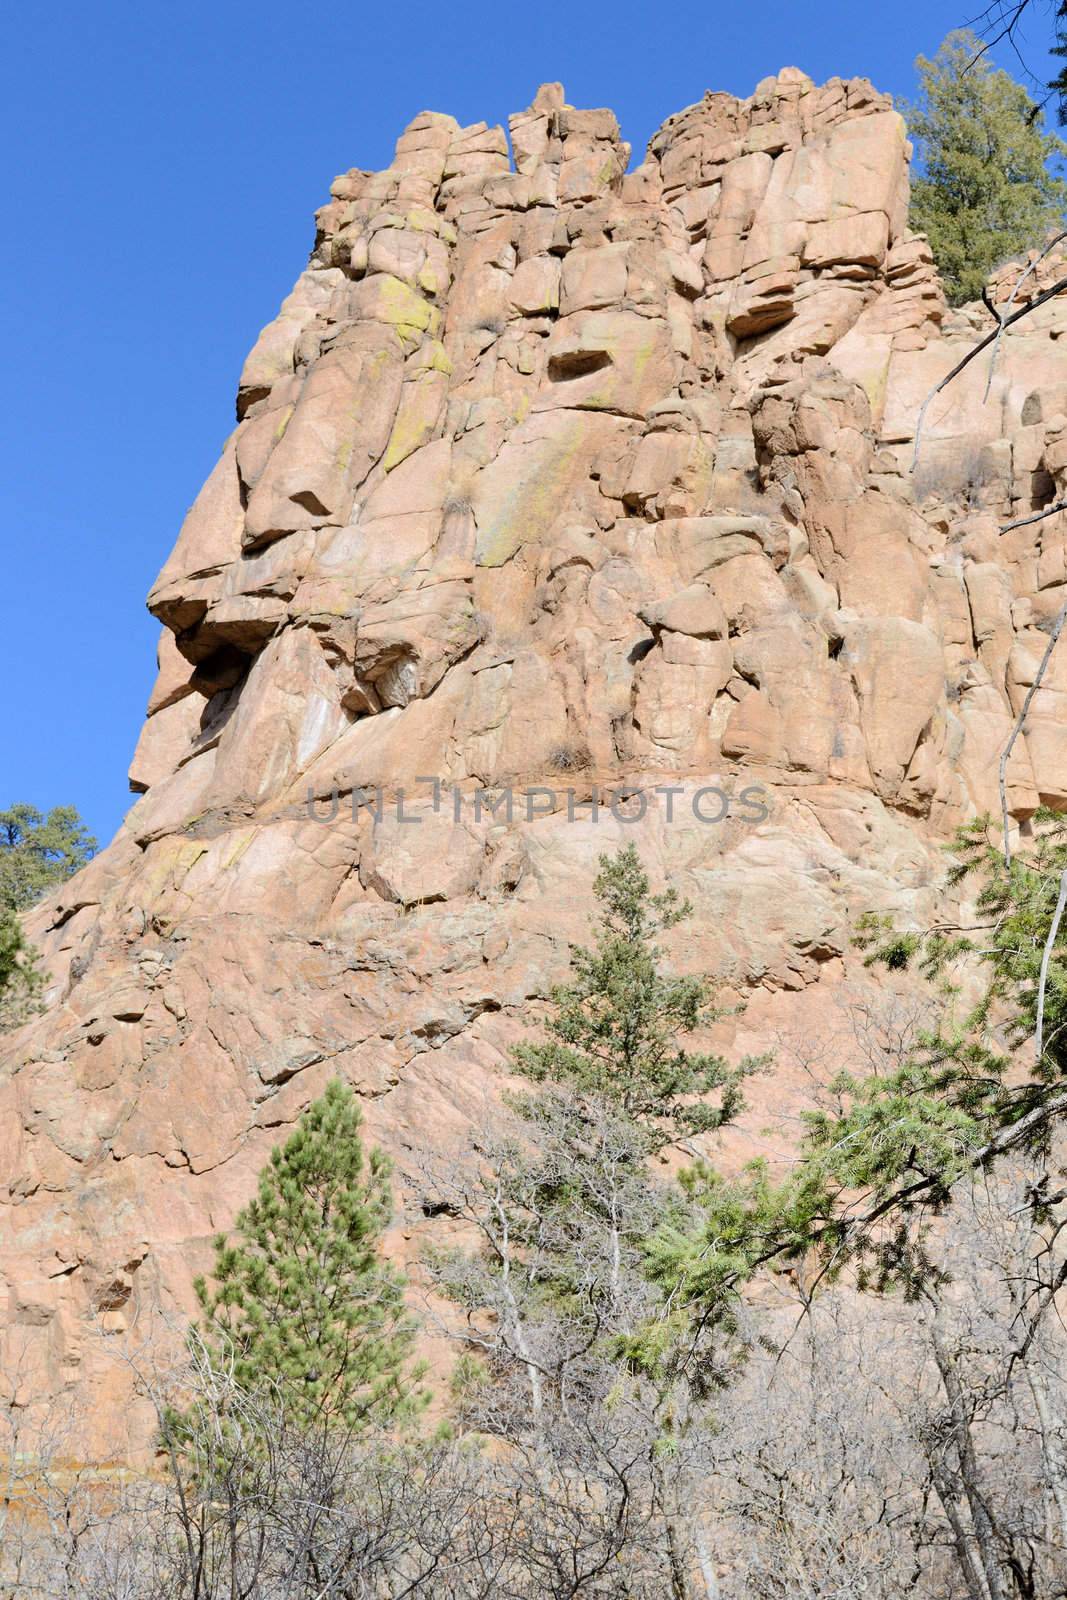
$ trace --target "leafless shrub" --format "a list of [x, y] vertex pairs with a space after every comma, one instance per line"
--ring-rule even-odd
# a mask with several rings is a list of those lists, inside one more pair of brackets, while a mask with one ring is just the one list
[[[642, 1368], [634, 1342], [656, 1326], [675, 1337], [643, 1267], [639, 1242], [662, 1219], [663, 1190], [643, 1167], [632, 1126], [561, 1091], [540, 1103], [539, 1122], [488, 1110], [463, 1156], [422, 1158], [410, 1181], [447, 1238], [427, 1262], [429, 1312], [462, 1350], [451, 1405], [453, 1436], [418, 1439], [295, 1427], [274, 1392], [248, 1393], [195, 1340], [114, 1348], [156, 1413], [160, 1448], [156, 1469], [138, 1474], [72, 1463], [84, 1418], [9, 1402], [0, 1412], [0, 1600], [234, 1600], [541, 1600], [900, 1600], [1061, 1600], [1067, 1593], [1067, 1392], [1060, 1301], [1067, 1284], [1067, 1149], [1034, 1167], [980, 1176], [935, 1223], [929, 1246], [938, 1271], [909, 1300], [805, 1283], [802, 1269], [779, 1275], [727, 1332], [682, 1338], [679, 1361], [665, 1371]], [[840, 1030], [829, 1027], [822, 1050], [883, 1072], [909, 1055], [926, 1019], [917, 1001], [857, 987], [843, 997]], [[24, 1400], [29, 1383], [9, 1372], [4, 1392]], [[822, 1076], [824, 1057], [812, 1047], [813, 1077]]]
[[586, 769], [591, 763], [591, 754], [587, 745], [578, 741], [559, 744], [554, 747], [548, 756], [548, 764], [552, 769], [562, 772]]
[[467, 517], [473, 512], [473, 502], [472, 493], [469, 488], [453, 488], [446, 494], [442, 508], [444, 517]]
[[978, 503], [983, 489], [996, 482], [998, 475], [989, 451], [978, 445], [948, 440], [929, 444], [924, 459], [914, 473], [914, 491], [917, 502], [933, 499], [970, 506]]

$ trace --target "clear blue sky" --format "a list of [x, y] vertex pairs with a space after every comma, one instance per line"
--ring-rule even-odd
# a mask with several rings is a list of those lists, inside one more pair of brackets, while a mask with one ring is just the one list
[[[540, 81], [559, 78], [576, 106], [612, 106], [636, 152], [665, 117], [713, 87], [747, 95], [761, 77], [791, 63], [822, 79], [862, 74], [896, 95], [913, 92], [913, 58], [968, 18], [968, 0], [896, 0], [882, 7], [849, 0], [674, 0], [674, 4], [467, 4], [283, 5], [274, 0], [163, 5], [157, 0], [51, 0], [10, 8], [4, 30], [7, 67], [0, 124], [7, 177], [3, 202], [4, 413], [0, 437], [0, 521], [6, 557], [0, 671], [4, 694], [0, 803], [76, 804], [103, 843], [131, 804], [125, 777], [154, 673], [155, 626], [142, 601], [232, 423], [235, 386], [244, 355], [301, 269], [312, 240], [312, 215], [339, 170], [387, 165], [401, 127], [423, 108], [494, 122], [529, 103]], [[1044, 12], [1031, 22], [1031, 65], [1045, 72]], [[1008, 50], [997, 61], [1020, 73]]]

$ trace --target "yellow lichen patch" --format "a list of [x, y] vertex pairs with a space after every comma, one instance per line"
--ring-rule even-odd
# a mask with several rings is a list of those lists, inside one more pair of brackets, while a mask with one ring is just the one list
[[153, 898], [161, 897], [166, 890], [178, 888], [198, 860], [208, 852], [207, 842], [174, 836], [168, 839], [156, 841], [149, 857], [149, 861], [141, 879], [147, 895]]
[[400, 279], [383, 273], [377, 308], [379, 318], [393, 326], [404, 344], [417, 344], [423, 332], [435, 335], [440, 322], [440, 314], [419, 294]]
[[417, 378], [407, 381], [403, 386], [399, 408], [383, 458], [383, 468], [386, 474], [432, 438], [441, 409], [448, 381], [439, 368], [429, 367]]
[[252, 827], [238, 837], [234, 844], [225, 852], [221, 864], [225, 870], [234, 867], [246, 852], [260, 830], [256, 827]]
[[[384, 373], [392, 364], [393, 356], [391, 350], [380, 348], [363, 357], [363, 374], [367, 382], [375, 383], [381, 380]], [[358, 404], [353, 414], [358, 414]]]
[[407, 212], [403, 224], [407, 229], [418, 232], [424, 232], [436, 235], [447, 229], [454, 233], [450, 226], [433, 212], [424, 208], [416, 207]]
[[418, 272], [417, 281], [421, 289], [427, 294], [436, 295], [441, 287], [438, 274], [427, 261]]
[[543, 542], [562, 519], [568, 516], [580, 483], [588, 475], [589, 463], [616, 425], [613, 419], [594, 419], [575, 409], [532, 416], [527, 424], [510, 437], [494, 461], [480, 475], [474, 508], [478, 527], [476, 559], [480, 566], [501, 566], [523, 545]]
[[423, 367], [427, 370], [433, 370], [450, 376], [454, 370], [453, 364], [441, 342], [435, 339], [426, 344], [419, 359]]

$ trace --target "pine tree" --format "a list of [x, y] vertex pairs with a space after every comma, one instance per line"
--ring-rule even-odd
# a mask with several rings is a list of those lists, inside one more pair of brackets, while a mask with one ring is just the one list
[[[741, 1105], [741, 1080], [758, 1065], [750, 1060], [733, 1069], [716, 1055], [685, 1050], [681, 1040], [714, 1019], [706, 982], [696, 977], [672, 978], [661, 973], [662, 952], [655, 939], [690, 916], [692, 909], [672, 888], [656, 896], [632, 844], [612, 858], [601, 857], [593, 894], [603, 907], [594, 949], [572, 947], [573, 982], [553, 988], [547, 1042], [522, 1044], [512, 1052], [518, 1071], [535, 1081], [567, 1084], [580, 1095], [601, 1096], [648, 1132], [655, 1148], [678, 1137], [715, 1129], [735, 1115]], [[699, 1097], [719, 1091], [717, 1105]]]
[[42, 980], [34, 950], [27, 943], [17, 916], [55, 885], [64, 881], [88, 861], [97, 845], [87, 834], [74, 807], [55, 807], [46, 817], [30, 805], [20, 804], [0, 812], [0, 1032], [19, 1026], [38, 1011]]
[[420, 1404], [419, 1371], [408, 1364], [415, 1328], [404, 1310], [402, 1277], [380, 1257], [380, 1240], [391, 1213], [388, 1160], [375, 1148], [365, 1162], [360, 1134], [362, 1118], [350, 1087], [335, 1079], [302, 1116], [298, 1126], [260, 1175], [257, 1197], [238, 1215], [234, 1243], [221, 1234], [216, 1240], [213, 1287], [199, 1279], [195, 1287], [206, 1316], [205, 1339], [218, 1361], [232, 1364], [235, 1380], [248, 1391], [271, 1386], [291, 1420], [299, 1424], [339, 1423], [351, 1431], [404, 1420]]
[[[897, 971], [914, 967], [928, 983], [937, 1020], [892, 1069], [869, 1076], [842, 1070], [829, 1086], [840, 1109], [809, 1113], [796, 1167], [779, 1185], [757, 1163], [732, 1186], [696, 1168], [686, 1180], [702, 1218], [694, 1232], [665, 1236], [657, 1242], [657, 1269], [682, 1299], [714, 1300], [766, 1260], [817, 1252], [829, 1277], [853, 1268], [861, 1286], [924, 1294], [939, 1277], [928, 1250], [931, 1223], [951, 1202], [960, 1180], [1010, 1160], [1029, 1169], [1035, 1217], [1063, 1198], [1052, 1194], [1054, 1134], [1067, 1123], [1067, 922], [1061, 898], [1067, 896], [1067, 824], [1049, 811], [1037, 813], [1033, 842], [1006, 862], [986, 817], [961, 827], [952, 845], [951, 883], [974, 883], [976, 924], [969, 930], [895, 930], [887, 918], [863, 917], [855, 937], [869, 964]], [[976, 1001], [964, 1005], [965, 977], [985, 976]]]
[[[720, 1127], [739, 1111], [743, 1079], [763, 1063], [749, 1058], [731, 1068], [718, 1056], [685, 1049], [685, 1038], [715, 1015], [704, 979], [666, 976], [657, 935], [678, 925], [692, 910], [672, 889], [655, 896], [635, 849], [630, 845], [613, 857], [601, 856], [593, 890], [600, 907], [593, 949], [571, 948], [574, 981], [553, 988], [543, 1041], [522, 1043], [513, 1050], [513, 1065], [538, 1088], [505, 1097], [517, 1120], [508, 1134], [478, 1141], [481, 1164], [476, 1174], [444, 1177], [441, 1204], [479, 1229], [485, 1247], [474, 1255], [460, 1249], [431, 1262], [444, 1291], [466, 1307], [474, 1348], [491, 1349], [500, 1372], [512, 1368], [530, 1388], [531, 1414], [536, 1420], [555, 1385], [592, 1394], [605, 1371], [644, 1377], [651, 1385], [650, 1416], [671, 1409], [682, 1366], [690, 1387], [715, 1387], [722, 1358], [717, 1336], [735, 1331], [727, 1291], [715, 1319], [704, 1317], [698, 1339], [653, 1279], [649, 1239], [678, 1226], [691, 1202], [652, 1174], [649, 1158], [677, 1140]], [[484, 1315], [491, 1315], [492, 1333], [481, 1327]]]
[[[1067, 0], [1060, 0], [1056, 5], [1054, 21], [1054, 42], [1049, 53], [1061, 60], [1067, 59]], [[1053, 80], [1049, 83], [1049, 88], [1057, 98], [1058, 123], [1062, 126], [1067, 122], [1067, 67], [1063, 67]]]
[[918, 104], [906, 109], [909, 131], [918, 144], [920, 176], [912, 180], [910, 225], [927, 235], [951, 304], [959, 304], [978, 297], [991, 271], [1002, 262], [1044, 241], [1047, 232], [1062, 225], [1067, 195], [1067, 185], [1048, 170], [1048, 163], [1067, 152], [1062, 140], [1042, 132], [1042, 114], [1023, 87], [1002, 70], [994, 70], [977, 37], [966, 29], [949, 34], [933, 59], [917, 57], [920, 88]]
[[544, 1039], [520, 1044], [512, 1063], [536, 1088], [505, 1097], [516, 1119], [505, 1133], [477, 1137], [474, 1170], [440, 1175], [435, 1203], [481, 1235], [482, 1249], [440, 1252], [427, 1263], [443, 1293], [462, 1306], [468, 1357], [457, 1370], [461, 1417], [470, 1425], [530, 1452], [544, 1485], [581, 1481], [591, 1518], [605, 1507], [657, 1528], [670, 1555], [663, 1593], [688, 1594], [685, 1553], [700, 1540], [691, 1489], [709, 1444], [704, 1401], [727, 1382], [744, 1356], [733, 1284], [726, 1285], [715, 1307], [690, 1315], [661, 1260], [668, 1238], [691, 1231], [691, 1201], [658, 1175], [649, 1158], [679, 1140], [720, 1127], [740, 1109], [742, 1080], [759, 1065], [751, 1059], [731, 1068], [719, 1056], [686, 1048], [687, 1038], [715, 1016], [705, 980], [668, 976], [657, 936], [681, 923], [692, 911], [673, 889], [655, 896], [635, 848], [600, 859], [594, 890], [599, 909], [593, 948], [571, 948], [572, 981], [552, 989]]
[[[857, 937], [869, 964], [896, 969], [915, 967], [932, 986], [941, 1014], [896, 1072], [868, 1080], [843, 1074], [836, 1085], [846, 1107], [838, 1117], [810, 1117], [805, 1160], [812, 1180], [826, 1185], [828, 1196], [860, 1189], [886, 1214], [904, 1218], [911, 1209], [945, 1204], [958, 1178], [1011, 1152], [1041, 1163], [1048, 1158], [1052, 1136], [1067, 1110], [1067, 918], [1055, 914], [1067, 873], [1067, 831], [1062, 818], [1044, 811], [1037, 814], [1033, 841], [1006, 861], [986, 817], [960, 827], [952, 844], [951, 884], [974, 884], [976, 925], [972, 931], [895, 930], [884, 920], [866, 917]], [[985, 976], [977, 1001], [961, 1009], [959, 979], [966, 967]]]
[[55, 807], [45, 815], [31, 805], [17, 804], [0, 812], [0, 903], [15, 911], [25, 910], [55, 886], [65, 881], [84, 866], [96, 851], [96, 842], [87, 832], [75, 808], [67, 806]]
[[7, 1031], [25, 1021], [39, 1009], [38, 997], [41, 987], [41, 977], [33, 950], [27, 945], [17, 917], [8, 909], [0, 907], [0, 1032]]

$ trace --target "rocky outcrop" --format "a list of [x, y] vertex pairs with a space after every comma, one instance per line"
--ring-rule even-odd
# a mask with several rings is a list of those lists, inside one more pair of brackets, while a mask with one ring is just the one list
[[[111, 847], [34, 913], [30, 926], [52, 973], [46, 1013], [6, 1042], [0, 1089], [5, 1371], [20, 1392], [82, 1387], [113, 1430], [124, 1370], [108, 1359], [108, 1333], [191, 1310], [190, 1284], [283, 1128], [339, 1072], [366, 1098], [369, 1124], [396, 1154], [418, 1212], [413, 1145], [455, 1146], [580, 936], [597, 855], [632, 837], [658, 877], [675, 882], [698, 907], [678, 965], [716, 971], [747, 1012], [717, 1025], [722, 1048], [761, 1047], [794, 1023], [813, 1034], [850, 970], [849, 919], [870, 908], [924, 919], [936, 903], [940, 845], [956, 822], [998, 806], [996, 764], [1067, 591], [1067, 552], [1059, 519], [997, 532], [1051, 502], [1067, 472], [1067, 397], [1057, 345], [1067, 313], [1054, 299], [1005, 339], [986, 400], [987, 365], [978, 361], [930, 407], [917, 470], [910, 465], [919, 404], [989, 321], [983, 307], [948, 315], [925, 240], [907, 231], [907, 143], [902, 118], [864, 81], [813, 83], [789, 68], [744, 100], [714, 93], [668, 120], [635, 167], [611, 111], [573, 109], [552, 84], [505, 131], [426, 112], [403, 132], [390, 168], [335, 179], [308, 266], [244, 364], [233, 432], [148, 600], [162, 626], [158, 677], [129, 777], [140, 796]], [[1044, 682], [1008, 770], [1010, 811], [1022, 828], [1039, 803], [1067, 805], [1063, 659]], [[782, 1077], [755, 1087], [756, 1128], [794, 1092]]]

